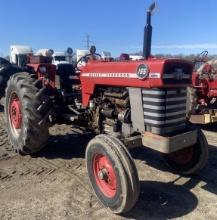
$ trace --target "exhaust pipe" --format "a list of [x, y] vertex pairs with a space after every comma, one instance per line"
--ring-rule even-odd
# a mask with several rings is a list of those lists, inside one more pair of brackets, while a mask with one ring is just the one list
[[151, 18], [156, 7], [156, 5], [154, 2], [149, 8], [147, 11], [147, 19], [145, 28], [144, 32], [144, 36], [143, 51], [143, 56], [146, 60], [147, 59], [150, 57], [151, 53], [152, 36], [152, 31]]

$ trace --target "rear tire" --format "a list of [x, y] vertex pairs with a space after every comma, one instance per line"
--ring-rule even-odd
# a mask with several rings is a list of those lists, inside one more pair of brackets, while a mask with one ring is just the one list
[[44, 118], [49, 111], [50, 104], [49, 103], [49, 96], [46, 89], [42, 87], [42, 82], [37, 79], [35, 75], [31, 75], [27, 73], [17, 73], [10, 78], [6, 91], [5, 108], [5, 114], [8, 134], [9, 140], [14, 149], [19, 153], [26, 154], [32, 154], [42, 149], [46, 144], [49, 135], [48, 129], [50, 124], [47, 122], [47, 118]]
[[122, 142], [115, 138], [104, 135], [99, 135], [92, 139], [89, 143], [86, 150], [86, 164], [91, 185], [97, 197], [105, 207], [108, 207], [112, 212], [117, 214], [124, 213], [132, 209], [138, 199], [140, 190], [139, 181], [137, 170], [134, 162], [131, 156], [128, 151], [125, 147]]
[[7, 86], [7, 82], [12, 75], [14, 74], [22, 71], [22, 69], [15, 65], [13, 65], [9, 63], [7, 63], [1, 64], [1, 60], [0, 63], [0, 70], [1, 68], [0, 73], [0, 99], [5, 96], [5, 90]]
[[188, 87], [187, 90], [187, 103], [186, 107], [187, 117], [189, 120], [191, 116], [193, 113], [194, 115], [196, 110], [197, 104], [197, 98], [196, 89], [192, 87]]
[[1, 104], [1, 99], [0, 102], [0, 147], [5, 144], [6, 144], [8, 139], [7, 136], [6, 128], [5, 123], [3, 109], [4, 109], [2, 105]]
[[205, 136], [200, 129], [199, 131], [198, 129], [198, 139], [196, 144], [174, 153], [163, 155], [164, 158], [171, 169], [172, 169], [177, 173], [187, 176], [192, 175], [196, 173], [204, 167], [207, 161], [208, 157], [208, 144]]

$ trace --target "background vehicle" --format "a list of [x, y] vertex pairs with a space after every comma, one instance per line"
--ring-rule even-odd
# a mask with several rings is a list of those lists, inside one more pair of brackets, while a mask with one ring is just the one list
[[56, 52], [55, 50], [52, 56], [53, 58], [52, 63], [57, 66], [59, 64], [72, 64], [73, 62], [73, 52], [72, 48], [68, 48], [66, 52]]
[[19, 67], [16, 65], [10, 63], [10, 62], [3, 58], [0, 58], [0, 100], [3, 96], [4, 97], [6, 85], [7, 85], [7, 81], [9, 80], [10, 76], [17, 72], [20, 72], [24, 69], [20, 67]]
[[[186, 123], [186, 87], [191, 84], [193, 66], [191, 62], [178, 59], [158, 59], [151, 57], [151, 39], [152, 33], [151, 16], [156, 4], [152, 4], [147, 13], [147, 23], [145, 29], [143, 60], [139, 61], [132, 61], [128, 59], [122, 59], [118, 61], [108, 61], [101, 59], [101, 55], [97, 54], [95, 47], [91, 47], [89, 54], [84, 54], [77, 62], [83, 61], [83, 64], [75, 67], [72, 74], [56, 71], [52, 64], [30, 64], [34, 70], [34, 74], [18, 73], [12, 76], [8, 83], [6, 94], [5, 116], [8, 124], [8, 134], [10, 142], [16, 151], [25, 154], [33, 154], [44, 147], [49, 136], [48, 128], [54, 123], [68, 123], [93, 132], [97, 136], [89, 142], [86, 151], [86, 164], [91, 185], [98, 199], [115, 213], [123, 213], [129, 211], [135, 204], [139, 195], [139, 180], [136, 167], [128, 149], [143, 145], [161, 153], [171, 167], [180, 174], [189, 175], [194, 173], [203, 167], [206, 162], [208, 152], [206, 139], [200, 130]], [[33, 56], [32, 61], [41, 59]]]
[[143, 56], [137, 55], [130, 55], [130, 59], [135, 61], [138, 60], [143, 60]]
[[67, 57], [65, 52], [54, 52], [53, 56], [52, 54], [53, 59], [52, 63], [55, 65], [67, 63], [70, 63], [67, 61]]
[[193, 88], [189, 88], [189, 115], [191, 122], [199, 124], [207, 124], [217, 122], [217, 60], [215, 59], [209, 61], [207, 60], [208, 52], [204, 51], [195, 62], [195, 69], [193, 75], [192, 74]]
[[12, 45], [10, 48], [10, 62], [2, 58], [0, 58], [0, 100], [3, 96], [4, 97], [6, 85], [7, 85], [7, 82], [12, 75], [19, 72], [25, 72], [32, 73], [37, 65], [38, 64], [46, 63], [51, 63], [51, 62], [56, 66], [57, 70], [57, 77], [60, 72], [67, 72], [64, 74], [70, 74], [69, 75], [73, 72], [74, 68], [72, 61], [73, 50], [69, 47], [66, 52], [55, 52], [51, 49], [41, 49], [37, 50], [34, 54], [32, 49], [30, 46], [20, 45]]
[[5, 96], [5, 91], [7, 83], [7, 82], [13, 74], [20, 72], [26, 72], [29, 74], [33, 73], [36, 68], [41, 65], [41, 62], [47, 63], [51, 63], [52, 59], [51, 54], [52, 51], [45, 49], [38, 50], [35, 54], [39, 54], [38, 59], [34, 59], [35, 57], [33, 53], [32, 48], [28, 46], [18, 45], [14, 45], [10, 47], [10, 62], [2, 58], [0, 58], [0, 99]]
[[28, 57], [33, 54], [32, 48], [28, 46], [22, 45], [12, 45], [10, 48], [10, 63], [12, 64], [16, 64], [18, 66], [22, 67], [24, 66], [29, 62]]

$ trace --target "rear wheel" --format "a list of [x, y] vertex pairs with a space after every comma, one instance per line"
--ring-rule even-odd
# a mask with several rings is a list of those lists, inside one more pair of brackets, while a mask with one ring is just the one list
[[31, 75], [27, 73], [19, 73], [12, 76], [8, 83], [6, 91], [5, 106], [5, 113], [9, 140], [12, 145], [17, 152], [25, 154], [31, 154], [36, 152], [43, 148], [45, 145], [49, 135], [48, 131], [49, 125], [46, 116], [49, 111], [50, 104], [49, 103], [49, 97], [46, 89], [42, 87], [42, 82], [35, 77], [35, 75]]
[[207, 161], [208, 157], [208, 144], [206, 138], [202, 132], [200, 129], [198, 132], [198, 139], [196, 144], [194, 145], [181, 150], [167, 155], [163, 155], [168, 165], [176, 172], [183, 175], [190, 175], [194, 174], [204, 167]]
[[115, 213], [124, 213], [130, 210], [135, 204], [138, 199], [139, 193], [139, 180], [137, 172], [136, 167], [132, 158], [129, 153], [125, 147], [118, 139], [104, 135], [100, 135], [93, 138], [90, 142], [87, 147], [86, 154], [86, 164], [91, 185], [96, 195], [101, 202], [104, 206], [109, 208]]
[[0, 99], [5, 96], [5, 90], [7, 86], [7, 82], [12, 75], [21, 71], [23, 71], [18, 66], [10, 64], [8, 61], [3, 61], [0, 57]]
[[189, 120], [191, 116], [193, 113], [194, 115], [197, 107], [197, 98], [196, 89], [192, 87], [188, 87], [187, 90], [187, 103], [186, 107], [187, 117]]

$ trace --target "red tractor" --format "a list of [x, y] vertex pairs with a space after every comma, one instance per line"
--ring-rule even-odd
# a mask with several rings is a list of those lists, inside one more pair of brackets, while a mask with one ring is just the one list
[[212, 123], [217, 122], [217, 60], [215, 59], [207, 61], [208, 53], [209, 52], [205, 51], [200, 54], [199, 59], [195, 59], [195, 69], [192, 76], [193, 88], [189, 88], [189, 117], [192, 123], [201, 124], [208, 124]]
[[144, 59], [139, 61], [132, 61], [128, 58], [118, 61], [104, 60], [96, 52], [96, 48], [92, 47], [89, 54], [81, 59], [87, 63], [80, 68], [76, 66], [72, 71], [56, 71], [54, 66], [50, 64], [43, 64], [33, 65], [34, 74], [24, 73], [17, 73], [10, 78], [6, 91], [5, 114], [8, 125], [8, 135], [11, 144], [17, 152], [24, 154], [32, 154], [40, 150], [45, 146], [49, 136], [49, 127], [55, 123], [69, 123], [92, 131], [96, 136], [89, 143], [86, 149], [86, 164], [89, 177], [93, 190], [103, 205], [109, 208], [115, 213], [123, 213], [129, 211], [135, 204], [138, 198], [140, 189], [136, 166], [129, 152], [130, 148], [145, 146], [161, 153], [171, 167], [177, 172], [184, 175], [193, 174], [203, 167], [206, 162], [208, 154], [208, 147], [206, 139], [200, 130], [189, 124], [186, 120], [186, 89], [191, 83], [193, 63], [178, 59], [158, 59], [151, 57], [151, 41], [152, 35], [151, 16], [156, 4], [152, 4], [147, 12], [147, 24], [145, 28], [144, 45]]

